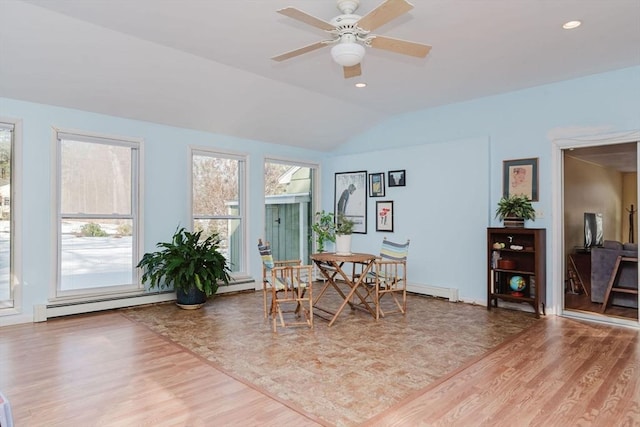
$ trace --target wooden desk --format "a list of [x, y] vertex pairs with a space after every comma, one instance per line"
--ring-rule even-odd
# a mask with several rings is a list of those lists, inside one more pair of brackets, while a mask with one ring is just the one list
[[[363, 253], [355, 253], [348, 255], [338, 255], [335, 253], [319, 253], [311, 255], [311, 258], [327, 281], [317, 296], [313, 304], [314, 310], [320, 310], [333, 316], [329, 322], [329, 327], [333, 324], [342, 311], [355, 295], [361, 302], [363, 307], [375, 318], [376, 312], [366, 300], [365, 296], [360, 293], [358, 289], [360, 286], [364, 286], [364, 278], [371, 268], [376, 257], [375, 255]], [[321, 307], [317, 304], [322, 300], [329, 288], [334, 288], [343, 299], [343, 301], [337, 311], [333, 312], [326, 308]], [[345, 263], [356, 263], [362, 265], [362, 270], [355, 280], [344, 272], [342, 268]], [[336, 284], [336, 279], [342, 279], [349, 288], [349, 292], [345, 294], [341, 288]]]

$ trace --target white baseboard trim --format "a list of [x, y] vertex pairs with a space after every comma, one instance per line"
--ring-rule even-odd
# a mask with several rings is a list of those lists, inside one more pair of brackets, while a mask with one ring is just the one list
[[154, 303], [172, 301], [176, 300], [175, 293], [171, 292], [166, 293], [148, 294], [133, 297], [109, 299], [105, 300], [73, 303], [66, 304], [38, 305], [34, 306], [34, 322], [41, 322], [45, 321], [49, 318], [107, 310]]
[[[174, 292], [166, 292], [164, 293], [157, 293], [140, 295], [131, 297], [106, 299], [98, 301], [94, 301], [67, 303], [57, 303], [46, 305], [34, 305], [33, 322], [44, 322], [49, 318], [107, 310], [162, 302], [175, 301], [176, 297]], [[255, 284], [252, 280], [244, 283], [234, 284], [219, 287], [217, 293], [220, 294], [255, 289]]]
[[451, 302], [455, 302], [459, 301], [459, 294], [457, 288], [448, 288], [430, 285], [423, 284], [407, 283], [407, 291], [415, 293], [433, 296], [443, 298], [449, 299]]
[[248, 290], [256, 290], [256, 283], [258, 282], [252, 281], [243, 283], [226, 285], [218, 288], [217, 294], [245, 291]]

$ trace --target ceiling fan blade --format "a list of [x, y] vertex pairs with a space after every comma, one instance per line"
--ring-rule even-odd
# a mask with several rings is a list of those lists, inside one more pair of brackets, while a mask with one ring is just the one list
[[386, 0], [359, 20], [356, 25], [365, 30], [371, 31], [402, 15], [412, 9], [413, 5], [405, 0]]
[[323, 30], [330, 31], [335, 29], [336, 27], [328, 22], [321, 19], [308, 14], [307, 13], [293, 7], [287, 7], [276, 11], [279, 13], [289, 17], [295, 19]]
[[361, 74], [361, 64], [355, 64], [357, 65], [347, 67], [347, 66], [343, 67], [344, 75], [345, 79], [354, 77], [362, 75]]
[[371, 47], [382, 49], [402, 54], [418, 57], [425, 57], [431, 49], [430, 45], [413, 42], [382, 36], [374, 36], [370, 43]]
[[291, 58], [297, 56], [319, 49], [327, 45], [327, 41], [321, 41], [308, 45], [298, 49], [293, 50], [271, 58], [272, 60], [280, 62]]

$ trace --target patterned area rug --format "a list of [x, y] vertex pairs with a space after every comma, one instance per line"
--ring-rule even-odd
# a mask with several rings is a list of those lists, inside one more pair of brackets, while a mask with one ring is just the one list
[[[502, 309], [488, 310], [484, 307], [413, 295], [409, 295], [407, 316], [391, 315], [377, 322], [367, 313], [346, 308], [330, 329], [327, 321], [315, 317], [313, 330], [306, 327], [279, 329], [277, 333], [272, 332], [270, 323], [263, 318], [262, 293], [254, 292], [231, 295], [221, 295], [211, 300], [200, 310], [183, 310], [170, 303], [122, 310], [127, 316], [218, 366], [227, 372], [305, 410], [333, 425], [352, 426], [363, 422], [501, 343], [538, 321], [531, 313]], [[327, 302], [336, 307], [341, 303], [337, 297]]]

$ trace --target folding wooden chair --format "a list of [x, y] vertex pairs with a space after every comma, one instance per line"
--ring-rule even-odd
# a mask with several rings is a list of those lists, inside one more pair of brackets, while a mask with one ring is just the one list
[[293, 266], [272, 267], [270, 276], [271, 306], [270, 312], [273, 324], [273, 331], [276, 332], [278, 324], [282, 327], [301, 325], [306, 325], [313, 329], [313, 302], [312, 279], [312, 265], [297, 265]]
[[292, 260], [274, 261], [271, 248], [269, 242], [263, 243], [262, 239], [258, 239], [258, 249], [261, 257], [262, 263], [263, 289], [263, 296], [264, 318], [266, 319], [270, 312], [267, 301], [268, 297], [268, 293], [270, 293], [271, 281], [271, 271], [274, 267], [299, 266], [301, 265], [301, 260]]
[[[368, 293], [366, 298], [374, 304], [376, 308], [376, 321], [387, 314], [398, 313], [406, 314], [406, 264], [410, 240], [408, 240], [404, 243], [395, 243], [384, 238], [379, 256], [374, 262], [373, 267], [364, 279]], [[382, 309], [381, 299], [387, 295], [389, 295], [395, 304], [391, 305], [391, 309]]]

